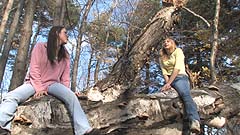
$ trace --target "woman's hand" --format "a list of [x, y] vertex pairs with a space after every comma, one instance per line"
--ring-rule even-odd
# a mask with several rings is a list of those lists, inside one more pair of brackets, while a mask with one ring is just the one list
[[45, 95], [48, 95], [47, 91], [39, 91], [35, 93], [33, 97], [36, 99], [39, 99]]
[[75, 92], [76, 96], [81, 99], [87, 99], [87, 98], [86, 94], [85, 94], [81, 92]]
[[172, 88], [170, 84], [168, 83], [166, 83], [162, 88], [161, 90], [164, 91], [170, 90]]
[[82, 92], [75, 92], [76, 96], [80, 97], [84, 95], [83, 94]]

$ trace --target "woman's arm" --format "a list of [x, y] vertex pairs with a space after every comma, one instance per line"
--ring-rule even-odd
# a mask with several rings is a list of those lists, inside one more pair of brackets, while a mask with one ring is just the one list
[[173, 82], [179, 73], [182, 66], [186, 67], [183, 65], [185, 65], [184, 62], [184, 56], [183, 51], [179, 48], [175, 51], [177, 51], [175, 57], [175, 61], [176, 59], [173, 71], [169, 79], [163, 87], [162, 90], [164, 90], [162, 91], [167, 90], [171, 88], [172, 81]]
[[41, 58], [42, 53], [41, 51], [43, 44], [38, 43], [34, 48], [31, 54], [30, 69], [29, 75], [30, 77], [30, 81], [34, 88], [36, 92], [40, 91], [44, 91], [45, 89], [42, 84], [41, 77], [40, 65], [41, 65], [40, 60], [42, 57]]
[[175, 67], [167, 83], [171, 85], [171, 84], [174, 80], [178, 74], [180, 70], [179, 69], [175, 69]]
[[[165, 91], [170, 89], [171, 88], [171, 84], [174, 80], [178, 74], [180, 70], [178, 69], [174, 69], [173, 72], [170, 77], [168, 81], [166, 81], [166, 84], [162, 87], [162, 91]], [[165, 80], [166, 80], [166, 79], [165, 78]]]
[[69, 88], [70, 88], [70, 60], [69, 56], [67, 56], [66, 61], [66, 63], [65, 70], [64, 70], [62, 75], [61, 76], [60, 80], [62, 84]]
[[175, 60], [175, 62], [174, 69], [172, 73], [168, 82], [170, 85], [172, 83], [179, 73], [181, 68], [185, 68], [184, 59], [184, 55], [182, 49], [179, 48], [175, 51], [177, 51], [175, 57], [176, 62]]
[[34, 95], [34, 98], [40, 98], [45, 95], [48, 95], [46, 88], [43, 87], [41, 80], [41, 76], [40, 65], [41, 65], [40, 60], [42, 57], [40, 57], [42, 54], [41, 50], [43, 46], [42, 44], [37, 44], [34, 48], [31, 55], [30, 68], [30, 74], [29, 72], [30, 77], [30, 81], [34, 88], [36, 92]]

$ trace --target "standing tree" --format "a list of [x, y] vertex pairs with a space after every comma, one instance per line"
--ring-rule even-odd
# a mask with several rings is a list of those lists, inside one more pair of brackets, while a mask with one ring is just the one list
[[92, 6], [95, 1], [96, 0], [88, 0], [88, 2], [86, 4], [85, 10], [82, 16], [81, 21], [80, 28], [79, 26], [78, 33], [78, 39], [77, 44], [75, 57], [74, 61], [73, 70], [71, 86], [73, 91], [76, 91], [77, 81], [77, 76], [79, 64], [80, 54], [81, 46], [83, 42], [82, 39], [84, 35], [85, 30], [87, 22], [86, 23], [88, 15], [88, 14]]
[[64, 21], [64, 17], [66, 8], [65, 9], [66, 5], [65, 7], [66, 3], [66, 0], [54, 0], [56, 1], [55, 5], [55, 9], [53, 19], [53, 24], [54, 26], [59, 25], [63, 25]]
[[211, 76], [211, 80], [213, 84], [215, 84], [217, 80], [216, 71], [215, 65], [216, 61], [216, 57], [218, 48], [218, 25], [219, 21], [220, 5], [220, 0], [216, 0], [216, 4], [215, 15], [214, 19], [213, 32], [213, 41], [212, 45], [211, 58], [210, 62]]
[[9, 16], [10, 13], [12, 9], [11, 9], [13, 5], [14, 1], [15, 0], [9, 0], [6, 7], [3, 17], [1, 21], [0, 30], [0, 54], [2, 52], [2, 48], [4, 41], [4, 39], [5, 31], [7, 27], [6, 27]]
[[29, 48], [30, 41], [32, 33], [33, 20], [37, 3], [37, 0], [28, 0], [26, 4], [26, 10], [24, 18], [24, 23], [21, 34], [20, 45], [18, 49], [18, 51], [16, 59], [14, 66], [13, 75], [10, 86], [9, 90], [13, 90], [14, 89], [23, 83], [27, 69], [26, 64], [27, 66], [27, 59]]
[[4, 47], [4, 51], [3, 49], [2, 56], [0, 58], [0, 82], [2, 82], [3, 77], [6, 65], [7, 65], [7, 61], [10, 49], [11, 49], [11, 46], [12, 40], [17, 29], [18, 23], [19, 25], [19, 20], [22, 10], [23, 10], [24, 0], [20, 0], [17, 7], [17, 11], [15, 13], [14, 18], [11, 25], [7, 38], [5, 46]]

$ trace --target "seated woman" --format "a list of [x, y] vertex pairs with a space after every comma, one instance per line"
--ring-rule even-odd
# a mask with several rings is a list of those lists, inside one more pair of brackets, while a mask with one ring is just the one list
[[162, 91], [164, 91], [168, 90], [172, 87], [178, 92], [179, 96], [182, 100], [185, 108], [185, 112], [186, 116], [190, 123], [189, 122], [189, 127], [192, 132], [200, 132], [200, 120], [199, 115], [197, 111], [196, 105], [193, 100], [190, 94], [190, 85], [188, 77], [186, 71], [185, 73], [184, 55], [182, 49], [178, 48], [174, 40], [170, 38], [166, 38], [164, 42], [163, 47], [160, 51], [160, 64], [161, 68], [165, 81], [166, 84], [162, 87]]
[[51, 95], [55, 97], [64, 102], [69, 111], [71, 115], [73, 120], [74, 130], [75, 135], [81, 135], [85, 134], [92, 135], [100, 135], [99, 130], [95, 129], [92, 129], [82, 108], [80, 104], [76, 95], [77, 93], [72, 92], [69, 87], [70, 85], [70, 60], [69, 55], [64, 46], [67, 42], [68, 38], [66, 29], [61, 26], [53, 26], [48, 35], [48, 39], [47, 43], [37, 43], [32, 52], [31, 57], [30, 66], [30, 70], [25, 80], [25, 83], [14, 90], [7, 93], [0, 105], [0, 135], [10, 134], [10, 124], [18, 105], [33, 96], [35, 98], [40, 98], [45, 95]]

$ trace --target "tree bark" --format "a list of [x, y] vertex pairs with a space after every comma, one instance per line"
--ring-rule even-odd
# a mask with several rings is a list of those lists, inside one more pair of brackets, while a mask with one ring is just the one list
[[32, 31], [33, 19], [36, 7], [37, 0], [28, 0], [28, 2], [26, 8], [26, 13], [24, 19], [24, 23], [21, 34], [20, 47], [19, 47], [16, 59], [14, 66], [13, 74], [9, 90], [10, 91], [14, 89], [23, 83], [26, 73], [27, 69], [26, 67], [27, 61], [26, 63], [28, 54], [30, 41], [32, 33]]
[[65, 7], [66, 1], [67, 0], [56, 0], [55, 10], [53, 20], [53, 25], [55, 26], [59, 25], [63, 25], [64, 21], [64, 17], [66, 8], [65, 9], [66, 5]]
[[81, 20], [81, 24], [79, 29], [78, 32], [79, 32], [78, 37], [77, 45], [76, 49], [76, 53], [74, 61], [73, 70], [72, 79], [71, 86], [73, 91], [76, 91], [77, 81], [78, 66], [80, 57], [80, 53], [81, 49], [82, 39], [85, 27], [86, 27], [86, 22], [88, 15], [89, 12], [92, 6], [95, 1], [96, 0], [88, 0], [87, 5], [86, 3], [86, 8], [84, 12]]
[[2, 47], [4, 42], [5, 32], [5, 31], [7, 27], [6, 27], [9, 16], [9, 15], [11, 11], [12, 5], [13, 7], [14, 0], [9, 0], [4, 13], [3, 17], [1, 21], [0, 30], [0, 52], [2, 52]]
[[98, 82], [98, 78], [100, 67], [100, 60], [101, 59], [97, 58], [95, 69], [94, 74], [94, 81], [95, 83]]
[[0, 81], [1, 83], [4, 75], [5, 68], [7, 64], [7, 61], [10, 49], [11, 49], [11, 43], [15, 33], [17, 29], [17, 27], [19, 23], [19, 18], [23, 9], [24, 1], [25, 0], [20, 0], [18, 4], [17, 11], [15, 13], [13, 21], [11, 25], [9, 33], [7, 39], [6, 43], [3, 50], [2, 56], [0, 58]]
[[29, 67], [30, 62], [31, 58], [31, 53], [33, 49], [37, 42], [37, 38], [40, 32], [41, 28], [41, 22], [39, 19], [38, 24], [38, 25], [36, 29], [37, 29], [33, 38], [33, 43], [32, 41], [31, 46], [28, 52], [28, 56], [27, 65], [26, 67]]
[[[170, 91], [167, 93], [157, 93], [149, 95], [141, 94], [134, 94], [124, 93], [129, 96], [122, 96], [113, 102], [108, 103], [100, 102], [93, 102], [85, 100], [81, 100], [81, 104], [88, 117], [90, 124], [95, 128], [99, 128], [104, 133], [110, 135], [122, 134], [127, 135], [148, 135], [153, 134], [172, 135], [170, 134], [179, 135], [182, 133], [183, 105], [176, 91]], [[40, 135], [48, 134], [52, 135], [56, 135], [62, 132], [69, 135], [73, 134], [72, 130], [71, 119], [68, 114], [68, 112], [63, 103], [52, 97], [48, 96], [43, 98], [40, 100], [31, 100], [23, 104], [19, 107], [15, 117], [12, 135], [18, 135], [16, 134], [27, 135], [33, 134]], [[219, 91], [204, 89], [206, 90], [199, 89], [191, 91], [192, 96], [198, 107], [198, 110], [200, 114], [202, 125], [207, 125], [211, 127], [216, 126], [221, 123], [214, 124], [210, 123], [216, 116], [228, 118], [229, 126], [228, 131], [234, 131], [239, 134], [240, 128], [239, 129], [240, 124], [235, 121], [237, 119], [240, 112], [239, 97], [240, 84], [218, 84]], [[237, 88], [236, 88], [232, 85], [237, 85]]]
[[90, 85], [91, 71], [91, 66], [92, 68], [91, 63], [92, 65], [93, 52], [94, 54], [93, 47], [91, 53], [88, 66], [88, 70], [87, 83], [87, 89]]
[[216, 70], [215, 65], [216, 58], [218, 47], [218, 25], [219, 21], [220, 5], [220, 0], [216, 0], [216, 7], [214, 20], [213, 31], [213, 40], [211, 54], [210, 62], [211, 78], [212, 83], [215, 84], [217, 80]]

